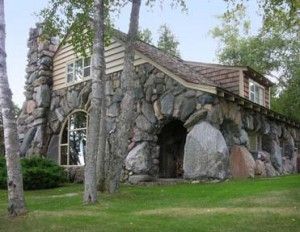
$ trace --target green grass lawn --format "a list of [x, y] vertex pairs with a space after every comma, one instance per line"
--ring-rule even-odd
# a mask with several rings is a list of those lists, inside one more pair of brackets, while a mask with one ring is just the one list
[[96, 205], [82, 205], [83, 185], [71, 185], [56, 189], [26, 192], [26, 199], [29, 212], [26, 216], [15, 219], [11, 219], [6, 216], [6, 191], [0, 190], [0, 231], [63, 231], [67, 232], [82, 231], [141, 231], [145, 232], [168, 231], [207, 231], [211, 232], [218, 231], [235, 231], [239, 232], [250, 231], [256, 232], [260, 231], [267, 232], [289, 232], [300, 231], [300, 176], [296, 175], [267, 179], [259, 179], [243, 181], [230, 181], [222, 183], [200, 184], [183, 184], [159, 186], [122, 186], [120, 193], [112, 196], [106, 195], [101, 195]]

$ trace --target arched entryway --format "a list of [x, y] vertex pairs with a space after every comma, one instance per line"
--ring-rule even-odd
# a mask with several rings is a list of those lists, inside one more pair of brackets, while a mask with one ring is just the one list
[[182, 122], [178, 120], [174, 120], [165, 125], [162, 129], [158, 137], [158, 143], [160, 147], [159, 164], [159, 178], [181, 178], [183, 175], [183, 162], [184, 148], [187, 132], [186, 128], [184, 127]]

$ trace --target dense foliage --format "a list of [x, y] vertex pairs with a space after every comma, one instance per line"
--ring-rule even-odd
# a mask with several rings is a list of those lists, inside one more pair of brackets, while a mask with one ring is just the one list
[[[21, 160], [23, 179], [24, 189], [28, 190], [41, 189], [45, 189], [57, 187], [59, 186], [67, 180], [65, 172], [63, 168], [56, 164], [51, 160], [39, 157], [34, 157], [30, 158], [25, 158]], [[0, 157], [0, 188], [7, 188], [6, 177], [7, 175], [6, 170], [6, 166], [4, 157]]]

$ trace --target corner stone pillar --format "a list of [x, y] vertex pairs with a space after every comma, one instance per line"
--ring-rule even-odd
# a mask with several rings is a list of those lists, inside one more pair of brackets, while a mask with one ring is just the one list
[[46, 129], [47, 119], [46, 115], [50, 107], [52, 83], [53, 59], [54, 54], [58, 46], [58, 40], [54, 38], [46, 39], [42, 36], [42, 25], [37, 23], [35, 28], [30, 29], [28, 42], [27, 45], [29, 49], [27, 56], [28, 63], [26, 70], [25, 94], [26, 99], [23, 105], [21, 113], [18, 119], [18, 131], [20, 140], [22, 141], [20, 150], [21, 156], [42, 155], [46, 153], [47, 134]]

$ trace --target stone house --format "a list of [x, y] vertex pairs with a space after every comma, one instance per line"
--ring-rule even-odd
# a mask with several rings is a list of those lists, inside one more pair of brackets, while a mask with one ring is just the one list
[[[236, 67], [187, 61], [166, 54], [151, 45], [138, 41], [135, 46], [135, 79], [138, 99], [136, 103], [137, 116], [129, 146], [130, 150], [124, 162], [123, 179], [132, 182], [151, 180], [158, 178], [215, 179], [222, 179], [233, 177], [271, 176], [296, 172], [297, 164], [297, 151], [300, 139], [300, 124], [270, 109], [270, 88], [273, 83], [250, 67]], [[76, 55], [70, 44], [59, 44], [55, 38], [46, 41], [41, 39], [41, 28], [31, 29], [28, 42], [29, 51], [25, 90], [26, 97], [18, 123], [18, 130], [21, 142], [21, 155], [28, 156], [35, 154], [42, 154], [63, 165], [75, 175], [78, 170], [83, 169], [84, 162], [91, 88], [90, 67], [90, 58]], [[115, 135], [116, 125], [120, 112], [120, 102], [122, 98], [120, 87], [120, 77], [123, 65], [125, 34], [116, 32], [111, 44], [105, 48], [106, 71], [107, 125], [109, 134], [107, 142], [111, 146], [118, 142]]]

